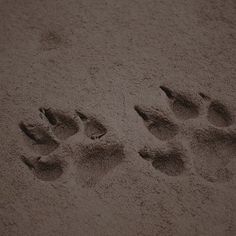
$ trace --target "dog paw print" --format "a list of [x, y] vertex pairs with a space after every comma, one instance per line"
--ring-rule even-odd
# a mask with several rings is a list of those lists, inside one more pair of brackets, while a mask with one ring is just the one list
[[[83, 170], [81, 171], [87, 178], [94, 177], [95, 172], [97, 178], [119, 163], [122, 158], [116, 158], [116, 155], [112, 152], [115, 150], [117, 154], [121, 154], [122, 150], [122, 145], [120, 144], [104, 141], [101, 140], [107, 133], [107, 129], [103, 124], [93, 117], [86, 115], [80, 111], [76, 111], [72, 113], [50, 108], [40, 108], [37, 112], [18, 124], [23, 134], [24, 144], [32, 151], [31, 154], [26, 155], [22, 155], [22, 160], [34, 174], [38, 178], [45, 181], [52, 181], [58, 179], [64, 172], [68, 160], [65, 160], [65, 156], [61, 150], [61, 146], [70, 150], [70, 155], [78, 157], [79, 160], [74, 161], [79, 164], [77, 170]], [[71, 143], [71, 137], [77, 137], [78, 144], [72, 147], [65, 145]], [[81, 143], [81, 136], [87, 138], [86, 143]], [[101, 170], [96, 170], [96, 168], [104, 168]], [[114, 156], [116, 160], [109, 160], [113, 158]]]
[[228, 182], [233, 178], [234, 174], [231, 165], [231, 161], [236, 157], [236, 131], [234, 123], [234, 116], [228, 107], [218, 100], [214, 100], [202, 93], [197, 94], [194, 98], [190, 95], [181, 92], [177, 92], [165, 86], [159, 86], [165, 97], [167, 107], [149, 108], [145, 106], [136, 105], [134, 108], [143, 121], [147, 129], [156, 139], [160, 141], [160, 148], [152, 149], [145, 148], [138, 153], [142, 158], [151, 162], [153, 167], [163, 173], [169, 176], [179, 176], [184, 175], [192, 162], [192, 166], [197, 174], [207, 181], [212, 183], [216, 182], [220, 183]]

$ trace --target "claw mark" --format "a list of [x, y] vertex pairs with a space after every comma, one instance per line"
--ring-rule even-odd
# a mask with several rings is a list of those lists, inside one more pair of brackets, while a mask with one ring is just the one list
[[182, 120], [185, 120], [195, 118], [199, 115], [199, 109], [198, 105], [197, 105], [185, 96], [181, 94], [174, 92], [168, 88], [164, 86], [160, 86], [161, 90], [165, 93], [169, 100], [170, 106], [174, 113], [176, 117]]
[[139, 154], [143, 159], [151, 161], [154, 168], [169, 176], [177, 176], [182, 175], [185, 171], [185, 163], [183, 159], [183, 154], [179, 152], [175, 151], [165, 153], [155, 152], [150, 153], [146, 151], [140, 151]]
[[24, 156], [22, 156], [21, 159], [23, 163], [27, 166], [29, 167], [27, 168], [31, 169], [29, 170], [34, 169], [34, 165]]
[[172, 91], [168, 88], [164, 86], [160, 86], [161, 89], [165, 92], [166, 96], [170, 99], [174, 99], [174, 96]]
[[38, 137], [32, 132], [29, 130], [31, 130], [35, 127], [32, 125], [28, 125], [28, 127], [26, 127], [26, 125], [22, 122], [20, 122], [19, 126], [22, 131], [31, 139], [35, 141], [35, 142], [42, 143], [42, 138]]
[[20, 128], [25, 135], [26, 135], [26, 139], [25, 140], [28, 144], [30, 148], [39, 153], [43, 155], [49, 154], [50, 153], [56, 149], [59, 145], [56, 140], [54, 140], [50, 133], [48, 129], [39, 124], [30, 124], [22, 122], [19, 125]]
[[88, 117], [81, 113], [82, 112], [76, 111], [82, 121], [87, 121], [88, 119]]
[[79, 111], [76, 111], [81, 120], [83, 121], [85, 129], [84, 131], [87, 137], [88, 137], [94, 140], [102, 138], [107, 132], [107, 130], [99, 121], [92, 117], [88, 117]]
[[205, 94], [201, 92], [199, 92], [199, 94], [203, 99], [208, 100], [211, 98]]
[[143, 120], [145, 125], [149, 131], [151, 133], [156, 137], [161, 140], [168, 140], [172, 138], [177, 135], [178, 131], [178, 126], [173, 123], [166, 117], [162, 114], [158, 114], [152, 111], [149, 111], [144, 109], [139, 106], [136, 105], [134, 108], [135, 110]]
[[208, 109], [208, 112], [207, 117], [210, 123], [211, 123], [216, 126], [221, 127], [225, 127], [230, 126], [233, 122], [232, 116], [230, 112], [229, 111], [226, 106], [225, 106], [219, 102], [215, 101], [212, 101]]
[[74, 119], [65, 114], [61, 111], [59, 111], [49, 108], [39, 108], [40, 112], [44, 114], [48, 121], [52, 126], [53, 127], [51, 127], [54, 133], [59, 139], [64, 140], [75, 134], [79, 131], [79, 128]]
[[57, 124], [57, 122], [56, 118], [50, 109], [40, 108], [39, 111], [45, 115], [45, 116], [48, 120], [50, 124], [55, 125]]
[[45, 181], [52, 181], [56, 180], [63, 174], [63, 170], [62, 165], [60, 162], [46, 163], [48, 162], [42, 162], [40, 157], [39, 157], [34, 160], [30, 160], [28, 159], [24, 156], [22, 156], [21, 159], [25, 165], [29, 168], [38, 179]]

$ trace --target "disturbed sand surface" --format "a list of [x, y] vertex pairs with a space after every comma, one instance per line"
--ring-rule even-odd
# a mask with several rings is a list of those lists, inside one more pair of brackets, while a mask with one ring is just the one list
[[236, 46], [236, 0], [189, 0], [112, 0], [24, 1], [0, 0], [0, 141], [0, 236], [29, 235], [120, 235], [180, 235], [193, 236], [200, 235], [228, 236], [236, 235], [236, 102]]

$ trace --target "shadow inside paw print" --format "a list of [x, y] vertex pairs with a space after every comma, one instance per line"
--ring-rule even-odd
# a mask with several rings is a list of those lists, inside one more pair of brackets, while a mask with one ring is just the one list
[[[190, 159], [192, 153], [195, 172], [209, 182], [227, 182], [231, 180], [234, 174], [228, 169], [231, 160], [235, 157], [236, 149], [236, 132], [223, 129], [234, 124], [234, 116], [225, 105], [219, 101], [211, 100], [208, 96], [201, 93], [198, 94], [198, 99], [202, 99], [200, 103], [189, 97], [184, 94], [178, 93], [169, 88], [161, 85], [160, 88], [165, 94], [168, 101], [169, 107], [172, 112], [174, 118], [171, 119], [157, 108], [153, 109], [149, 109], [136, 105], [134, 108], [138, 115], [141, 117], [150, 133], [160, 140], [165, 141], [166, 145], [179, 133], [179, 140], [184, 139], [189, 141], [189, 157]], [[139, 153], [142, 158], [147, 160], [151, 160], [154, 168], [170, 176], [184, 172], [184, 168], [183, 155], [179, 153], [165, 153], [165, 154], [151, 150], [149, 152], [140, 151]], [[202, 127], [195, 127], [194, 119], [203, 119]], [[205, 106], [207, 112], [201, 117], [199, 117], [201, 106]], [[189, 127], [186, 128], [184, 123], [187, 119], [192, 124], [191, 128]], [[190, 129], [185, 132], [178, 132], [185, 129]], [[190, 136], [186, 137], [184, 136], [190, 134]]]
[[44, 109], [46, 108], [40, 108], [40, 112], [43, 114], [44, 114], [51, 126], [52, 131], [58, 139], [63, 140], [64, 140], [75, 134], [79, 131], [79, 127], [77, 122], [71, 117], [67, 115], [60, 111], [54, 110], [50, 108]]
[[20, 122], [19, 126], [20, 128], [26, 136], [25, 140], [26, 142], [34, 152], [44, 155], [48, 154], [55, 150], [60, 144], [61, 140], [65, 140], [79, 131], [79, 124], [71, 117], [60, 111], [49, 108], [40, 108], [38, 116], [35, 120], [33, 119], [28, 120]]
[[221, 102], [214, 101], [212, 102], [211, 102], [209, 106], [208, 111], [207, 117], [210, 123], [211, 123], [215, 126], [222, 127], [227, 127], [233, 124], [233, 119], [231, 114], [227, 108], [227, 107], [220, 103]]
[[56, 158], [54, 160], [49, 156], [56, 150], [57, 150], [61, 143], [78, 133], [82, 133], [91, 140], [100, 139], [107, 133], [107, 129], [99, 121], [92, 117], [89, 117], [80, 112], [76, 112], [73, 114], [69, 114], [65, 112], [51, 108], [40, 108], [38, 114], [32, 118], [20, 122], [19, 126], [24, 135], [24, 141], [34, 153], [34, 158], [22, 156], [22, 160], [32, 171], [35, 175], [38, 178], [45, 181], [52, 181], [58, 179], [63, 173], [63, 163]]
[[139, 152], [139, 154], [142, 158], [146, 160], [151, 161], [153, 167], [163, 173], [169, 176], [179, 176], [183, 174], [186, 170], [186, 165], [184, 155], [181, 151], [176, 150], [172, 150], [164, 153], [159, 151], [148, 151], [144, 149]]
[[157, 138], [161, 140], [168, 140], [174, 137], [178, 132], [178, 126], [174, 123], [166, 116], [160, 112], [156, 110], [155, 112], [147, 109], [143, 107], [136, 105], [134, 108], [135, 110], [143, 120], [145, 125], [149, 131], [151, 133]]
[[172, 110], [176, 117], [182, 120], [185, 120], [194, 118], [198, 117], [199, 113], [199, 108], [197, 104], [196, 104], [192, 101], [186, 96], [180, 93], [178, 93], [174, 91], [169, 88], [164, 86], [160, 86], [160, 89], [165, 93], [168, 98], [169, 103]]
[[30, 160], [23, 156], [22, 159], [23, 163], [27, 165], [37, 178], [42, 180], [45, 181], [53, 181], [59, 178], [63, 173], [63, 166], [61, 162], [57, 161], [51, 163], [42, 161], [40, 157], [35, 160]]
[[107, 133], [107, 129], [99, 122], [94, 118], [92, 117], [88, 117], [84, 114], [81, 112], [77, 110], [76, 112], [80, 118], [83, 122], [84, 126], [84, 131], [87, 137], [88, 137], [94, 140], [94, 139], [98, 139], [102, 137]]

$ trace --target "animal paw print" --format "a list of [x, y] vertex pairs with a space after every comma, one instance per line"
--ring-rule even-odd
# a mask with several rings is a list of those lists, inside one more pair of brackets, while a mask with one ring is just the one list
[[233, 178], [234, 172], [231, 167], [231, 161], [235, 158], [236, 148], [236, 130], [234, 124], [234, 116], [227, 106], [220, 101], [211, 99], [210, 97], [202, 93], [196, 94], [195, 97], [185, 93], [175, 91], [165, 86], [159, 86], [165, 96], [167, 107], [163, 108], [169, 112], [165, 112], [160, 108], [148, 108], [144, 106], [137, 105], [133, 108], [142, 119], [148, 131], [160, 141], [160, 147], [153, 149], [145, 148], [138, 152], [142, 158], [151, 162], [153, 167], [163, 173], [169, 176], [179, 176], [185, 173], [192, 162], [196, 173], [209, 182], [217, 182], [221, 183], [228, 182]]
[[[69, 141], [72, 136], [79, 135], [84, 135], [93, 142], [102, 138], [107, 133], [107, 129], [99, 121], [92, 117], [84, 115], [82, 112], [78, 111], [70, 113], [50, 108], [40, 108], [37, 114], [32, 114], [31, 117], [20, 122], [19, 126], [23, 134], [24, 142], [32, 151], [32, 155], [22, 155], [22, 160], [33, 172], [37, 178], [46, 181], [52, 181], [58, 179], [63, 174], [66, 163], [63, 159], [58, 157], [57, 152], [60, 146], [64, 145]], [[90, 150], [90, 153], [84, 154], [88, 159], [90, 158], [96, 156], [96, 151], [101, 145], [96, 143]], [[102, 155], [107, 150], [105, 148], [101, 154]], [[90, 164], [90, 160], [86, 161]], [[76, 150], [71, 151], [76, 153]]]

